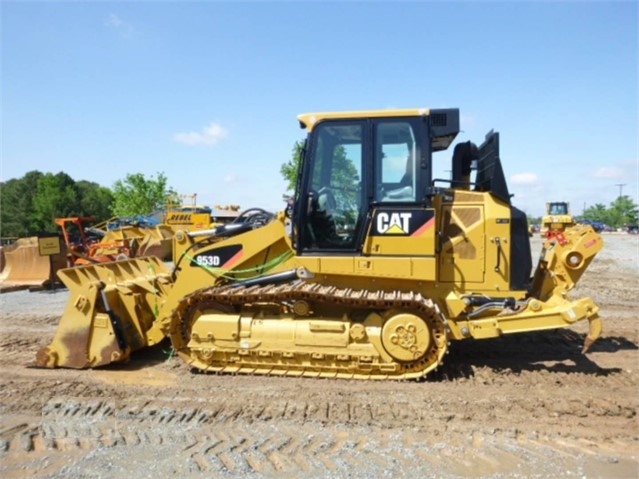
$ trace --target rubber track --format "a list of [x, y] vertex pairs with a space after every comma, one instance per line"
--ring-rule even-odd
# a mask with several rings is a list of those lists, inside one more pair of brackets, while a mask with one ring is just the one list
[[[356, 371], [335, 368], [328, 361], [322, 371], [297, 369], [283, 370], [280, 364], [249, 363], [245, 365], [229, 364], [229, 372], [249, 374], [286, 375], [317, 377], [336, 377], [348, 379], [392, 379], [397, 380], [421, 378], [439, 366], [447, 349], [447, 322], [433, 301], [416, 292], [356, 290], [300, 281], [286, 284], [244, 287], [230, 286], [203, 288], [183, 298], [173, 312], [173, 321], [170, 335], [175, 348], [185, 356], [190, 356], [190, 352], [186, 346], [190, 338], [190, 318], [200, 305], [218, 304], [242, 307], [247, 304], [284, 304], [303, 300], [311, 304], [330, 303], [343, 307], [344, 311], [355, 309], [373, 311], [401, 310], [409, 311], [427, 321], [434, 339], [430, 348], [420, 360], [410, 363], [393, 363], [396, 367], [396, 372], [387, 372], [377, 369], [373, 372], [369, 369], [363, 369]], [[190, 364], [199, 369], [217, 372], [227, 372], [225, 365], [211, 364], [201, 367], [202, 359], [198, 357], [191, 357]], [[176, 341], [175, 334], [179, 335]]]

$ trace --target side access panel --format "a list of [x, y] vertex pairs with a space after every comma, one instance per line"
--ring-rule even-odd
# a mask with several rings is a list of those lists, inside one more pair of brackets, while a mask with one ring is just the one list
[[471, 283], [483, 283], [485, 276], [485, 217], [483, 205], [463, 205], [445, 204], [442, 208], [441, 228], [442, 240], [440, 257], [439, 276], [440, 282], [447, 282], [460, 284]]

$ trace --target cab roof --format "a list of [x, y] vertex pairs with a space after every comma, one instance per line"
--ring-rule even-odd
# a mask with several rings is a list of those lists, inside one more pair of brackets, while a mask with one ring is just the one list
[[327, 112], [305, 113], [297, 116], [300, 123], [301, 128], [305, 128], [310, 133], [315, 125], [322, 120], [331, 119], [353, 119], [370, 118], [403, 117], [430, 116], [430, 109], [426, 108], [415, 108], [413, 109], [391, 109], [373, 110], [351, 111]]

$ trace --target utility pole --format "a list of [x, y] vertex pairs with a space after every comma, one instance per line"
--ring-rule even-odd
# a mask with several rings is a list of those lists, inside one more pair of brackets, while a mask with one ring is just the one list
[[614, 186], [618, 186], [619, 188], [619, 197], [623, 196], [622, 195], [623, 187], [627, 185], [625, 184], [617, 184]]

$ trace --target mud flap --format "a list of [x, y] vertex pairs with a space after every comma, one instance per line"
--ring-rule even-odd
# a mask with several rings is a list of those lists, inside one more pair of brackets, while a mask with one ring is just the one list
[[37, 352], [36, 365], [42, 367], [62, 367], [79, 369], [100, 366], [128, 359], [131, 353], [157, 341], [157, 330], [153, 333], [156, 317], [163, 298], [172, 285], [167, 267], [156, 257], [141, 258], [61, 270], [58, 275], [70, 291], [70, 298], [52, 342]]

